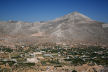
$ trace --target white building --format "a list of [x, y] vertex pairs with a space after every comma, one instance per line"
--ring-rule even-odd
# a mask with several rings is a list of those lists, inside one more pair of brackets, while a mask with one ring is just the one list
[[38, 59], [36, 58], [27, 58], [27, 62], [34, 63], [38, 63]]

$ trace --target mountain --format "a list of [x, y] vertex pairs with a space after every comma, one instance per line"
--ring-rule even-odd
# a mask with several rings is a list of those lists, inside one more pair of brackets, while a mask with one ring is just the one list
[[103, 27], [102, 28], [103, 23], [101, 22], [100, 22], [93, 20], [86, 16], [82, 14], [77, 12], [73, 12], [73, 13], [68, 14], [59, 18], [57, 18], [54, 20], [49, 21], [45, 22], [30, 23], [26, 22], [16, 21], [0, 22], [0, 37], [1, 41], [8, 42], [6, 43], [11, 42], [12, 44], [15, 43], [19, 43], [23, 42], [21, 43], [27, 42], [32, 43], [38, 42], [36, 43], [41, 42], [68, 42], [72, 43], [70, 42], [75, 42], [79, 43], [81, 42], [88, 43], [86, 42], [91, 43], [106, 43], [108, 41], [107, 34]]
[[102, 38], [103, 41], [107, 41], [106, 40], [107, 37], [106, 37], [104, 29], [102, 27], [102, 23], [100, 22], [95, 21], [84, 15], [77, 12], [72, 12], [74, 13], [71, 13], [60, 18], [58, 18], [54, 20], [48, 22], [44, 25], [41, 27], [41, 31], [43, 29], [44, 32], [52, 36], [58, 40], [61, 40], [59, 39], [63, 40], [66, 39], [64, 40], [79, 41], [90, 41], [94, 42], [101, 41]]

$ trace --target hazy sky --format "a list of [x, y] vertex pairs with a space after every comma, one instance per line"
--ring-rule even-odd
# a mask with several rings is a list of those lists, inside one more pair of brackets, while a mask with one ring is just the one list
[[96, 20], [104, 22], [108, 22], [108, 0], [0, 0], [0, 21], [14, 20], [23, 21], [33, 22], [40, 21], [46, 21], [51, 20], [64, 15], [75, 11], [79, 12], [86, 15], [95, 20]]

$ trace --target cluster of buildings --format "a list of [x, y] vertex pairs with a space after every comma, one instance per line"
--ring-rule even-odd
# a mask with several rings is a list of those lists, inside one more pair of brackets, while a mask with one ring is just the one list
[[[1, 51], [0, 54], [0, 66], [4, 66], [3, 65], [7, 67], [7, 66], [11, 66], [12, 67], [11, 65], [16, 66], [20, 64], [26, 64], [26, 66], [29, 62], [29, 66], [31, 62], [31, 66], [35, 66], [38, 65], [40, 67], [46, 66], [45, 70], [50, 71], [50, 66], [52, 68], [53, 66], [53, 71], [56, 71], [58, 67], [58, 71], [61, 67], [62, 69], [61, 70], [65, 69], [66, 71], [66, 69], [62, 67], [68, 66], [66, 67], [76, 67], [77, 69], [77, 66], [81, 66], [85, 64], [89, 65], [90, 66], [95, 66], [93, 65], [99, 66], [97, 65], [106, 66], [108, 65], [108, 61], [105, 59], [108, 59], [107, 53], [108, 55], [108, 49], [106, 48], [104, 48], [93, 46], [86, 48], [73, 48], [67, 45], [63, 45], [65, 46], [56, 46], [52, 48], [47, 48], [35, 49], [34, 51], [34, 47], [29, 50], [29, 48], [25, 50], [19, 51], [21, 50], [10, 52], [5, 52]], [[73, 69], [68, 69], [68, 71], [67, 72], [74, 70], [76, 68], [71, 68]], [[26, 48], [23, 46], [21, 46], [22, 49]], [[49, 68], [47, 68], [48, 66]]]

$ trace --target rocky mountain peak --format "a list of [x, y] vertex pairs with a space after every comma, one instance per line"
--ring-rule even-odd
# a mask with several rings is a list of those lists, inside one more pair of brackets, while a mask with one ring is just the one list
[[75, 12], [70, 13], [62, 17], [65, 19], [77, 20], [80, 21], [78, 20], [82, 21], [80, 20], [85, 21], [91, 21], [93, 20], [88, 17], [87, 16], [75, 11]]

